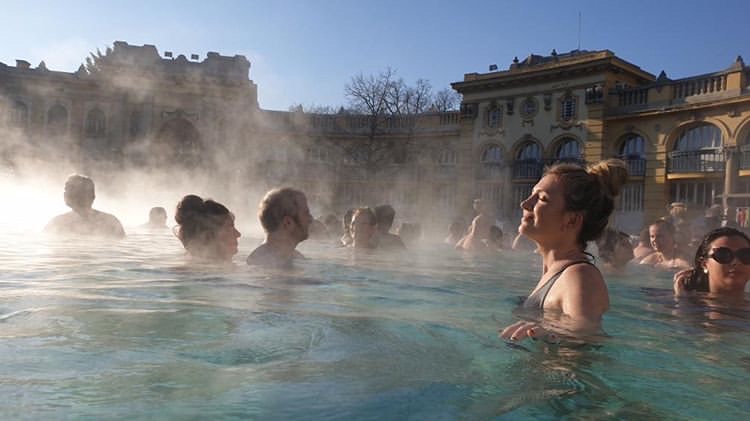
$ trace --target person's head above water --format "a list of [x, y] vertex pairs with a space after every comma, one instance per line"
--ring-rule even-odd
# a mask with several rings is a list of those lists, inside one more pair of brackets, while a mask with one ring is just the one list
[[596, 242], [599, 250], [599, 256], [603, 262], [609, 264], [615, 269], [621, 269], [630, 261], [634, 258], [633, 248], [628, 234], [608, 227]]
[[258, 213], [258, 217], [263, 228], [266, 233], [270, 234], [278, 232], [284, 232], [298, 242], [304, 241], [309, 235], [309, 228], [313, 219], [310, 213], [306, 197], [304, 193], [298, 190], [291, 188], [281, 188], [269, 191], [260, 202]]
[[[305, 257], [295, 249], [298, 244], [308, 238], [313, 221], [305, 194], [301, 191], [290, 188], [280, 188], [269, 191], [260, 202], [258, 212], [258, 217], [266, 234], [264, 242], [250, 253], [246, 260], [249, 265], [256, 265], [276, 267], [291, 267], [293, 259]], [[321, 230], [325, 231], [324, 225]]]
[[676, 230], [673, 224], [663, 219], [659, 219], [649, 225], [649, 237], [651, 246], [655, 251], [665, 253], [674, 253], [677, 246], [675, 239]]
[[356, 248], [372, 248], [376, 246], [374, 242], [374, 237], [376, 230], [377, 219], [373, 210], [368, 207], [362, 207], [354, 210], [351, 222], [351, 228], [352, 246]]
[[722, 227], [710, 231], [702, 240], [696, 251], [692, 271], [684, 281], [683, 287], [687, 291], [709, 292], [713, 294], [741, 299], [744, 295], [745, 286], [750, 278], [750, 238], [744, 233], [734, 228]]
[[242, 234], [234, 227], [234, 215], [222, 204], [210, 199], [205, 200], [196, 195], [185, 195], [176, 206], [175, 219], [178, 225], [176, 233], [185, 248], [191, 256], [204, 260], [221, 261], [231, 261], [233, 255], [237, 253], [238, 239]]
[[161, 207], [152, 207], [149, 212], [149, 218], [148, 225], [155, 227], [166, 227], [167, 215], [165, 208]]
[[95, 198], [95, 191], [94, 182], [88, 177], [77, 174], [68, 177], [65, 184], [64, 202], [73, 210], [64, 214], [56, 216], [45, 226], [44, 231], [51, 234], [60, 235], [74, 235], [91, 236], [114, 237], [121, 238], [125, 236], [125, 232], [119, 220], [113, 215], [93, 209], [92, 205]]
[[607, 225], [608, 219], [614, 208], [614, 199], [626, 181], [628, 176], [626, 164], [622, 160], [609, 159], [587, 167], [564, 163], [551, 166], [534, 188], [531, 195], [520, 204], [524, 214], [518, 231], [536, 241], [554, 244], [561, 238], [574, 239], [580, 249], [585, 249], [586, 243], [599, 237]]
[[95, 197], [95, 186], [93, 180], [86, 176], [77, 174], [73, 174], [67, 178], [65, 185], [64, 198], [65, 204], [75, 211], [84, 211], [92, 208]]
[[388, 233], [392, 227], [395, 217], [396, 212], [392, 206], [388, 204], [376, 206], [374, 210], [376, 217], [376, 223], [378, 231], [384, 233]]

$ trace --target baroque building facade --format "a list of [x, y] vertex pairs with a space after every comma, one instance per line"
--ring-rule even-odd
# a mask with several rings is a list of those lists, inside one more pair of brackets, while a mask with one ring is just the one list
[[[451, 84], [463, 97], [460, 111], [396, 116], [367, 116], [344, 113], [326, 114], [262, 110], [257, 103], [258, 86], [249, 77], [250, 64], [244, 56], [224, 56], [211, 52], [202, 60], [158, 52], [153, 45], [133, 46], [119, 40], [103, 54], [94, 55], [74, 73], [50, 71], [43, 62], [35, 67], [20, 59], [14, 67], [0, 63], [0, 110], [1, 156], [6, 167], [20, 161], [68, 161], [79, 171], [104, 174], [118, 168], [208, 170], [212, 177], [241, 189], [263, 190], [277, 185], [294, 185], [306, 191], [317, 214], [342, 211], [361, 204], [392, 203], [402, 218], [445, 227], [453, 217], [469, 215], [472, 198], [481, 197], [494, 205], [500, 220], [516, 221], [520, 203], [540, 177], [545, 165], [560, 161], [589, 162], [616, 156], [627, 160], [632, 177], [622, 194], [613, 223], [634, 234], [643, 223], [664, 214], [667, 202], [683, 201], [698, 211], [718, 201], [731, 210], [748, 205], [744, 194], [750, 193], [750, 97], [747, 84], [749, 71], [739, 57], [731, 67], [711, 74], [672, 80], [663, 73], [657, 77], [607, 51], [578, 51], [514, 60], [507, 70], [465, 74], [463, 80]], [[374, 161], [379, 146], [391, 152]], [[373, 124], [378, 125], [377, 140], [373, 136]]]
[[663, 72], [657, 77], [618, 57], [610, 51], [573, 51], [559, 55], [553, 50], [549, 56], [531, 55], [522, 61], [515, 59], [508, 70], [466, 74], [463, 81], [454, 83], [453, 87], [463, 95], [461, 143], [471, 145], [476, 193], [495, 202], [502, 215], [519, 214], [518, 205], [539, 178], [544, 166], [558, 161], [591, 162], [613, 157], [627, 161], [631, 177], [621, 194], [612, 223], [633, 234], [643, 225], [665, 214], [668, 202], [684, 201], [697, 217], [713, 204], [723, 204], [729, 219], [735, 218], [737, 208], [747, 207], [750, 190], [750, 102], [748, 79], [750, 72], [739, 56], [729, 68], [713, 73], [672, 80]]

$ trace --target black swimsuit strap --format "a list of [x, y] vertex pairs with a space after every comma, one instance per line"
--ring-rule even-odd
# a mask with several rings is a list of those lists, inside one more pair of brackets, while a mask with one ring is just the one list
[[527, 297], [522, 306], [528, 309], [536, 308], [535, 309], [543, 310], [543, 306], [550, 289], [563, 272], [571, 266], [583, 263], [589, 264], [595, 267], [595, 266], [590, 260], [578, 260], [567, 263], [559, 271], [550, 277], [542, 286]]
[[[588, 260], [578, 260], [569, 263], [564, 266], [544, 285], [546, 286], [551, 280], [553, 284], [563, 273], [566, 269], [574, 265], [581, 264], [581, 263], [588, 264], [595, 267], [593, 263]], [[545, 292], [540, 303], [540, 308], [542, 308], [548, 294], [551, 289], [552, 285], [551, 285]]]

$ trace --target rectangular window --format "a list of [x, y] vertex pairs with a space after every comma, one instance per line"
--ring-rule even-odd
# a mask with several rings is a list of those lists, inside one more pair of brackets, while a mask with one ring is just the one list
[[709, 207], [713, 204], [715, 199], [719, 197], [723, 192], [723, 181], [677, 181], [670, 184], [670, 202], [674, 202], [679, 201], [687, 203], [689, 208], [691, 206], [701, 209]]
[[575, 116], [576, 112], [576, 100], [573, 96], [568, 96], [563, 99], [560, 104], [561, 106], [561, 113], [560, 118], [564, 121], [568, 121], [572, 120]]
[[502, 120], [502, 110], [497, 107], [493, 107], [488, 110], [488, 114], [487, 125], [490, 128], [496, 128], [500, 127]]
[[616, 210], [620, 212], [643, 212], [643, 195], [644, 187], [643, 183], [639, 182], [637, 183], [627, 183], [622, 190], [617, 200]]

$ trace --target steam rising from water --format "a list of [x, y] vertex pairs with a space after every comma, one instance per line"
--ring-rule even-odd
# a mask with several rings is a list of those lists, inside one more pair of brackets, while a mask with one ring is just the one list
[[[157, 173], [133, 170], [121, 171], [114, 170], [110, 172], [91, 175], [96, 185], [96, 197], [93, 208], [116, 215], [128, 232], [148, 221], [148, 211], [155, 206], [165, 207], [168, 214], [168, 225], [174, 225], [174, 209], [181, 197], [190, 193], [212, 198], [225, 204], [235, 213], [236, 223], [245, 236], [259, 237], [261, 232], [254, 214], [261, 192], [245, 191], [226, 185], [221, 186], [221, 181], [210, 177], [200, 170], [193, 170], [189, 172], [173, 171]], [[7, 232], [40, 232], [53, 216], [70, 211], [63, 199], [64, 183], [67, 176], [76, 172], [71, 166], [49, 167], [36, 166], [14, 171], [8, 169], [0, 174], [0, 191], [6, 204], [0, 224], [0, 230]]]

